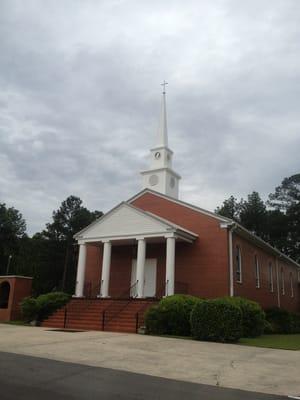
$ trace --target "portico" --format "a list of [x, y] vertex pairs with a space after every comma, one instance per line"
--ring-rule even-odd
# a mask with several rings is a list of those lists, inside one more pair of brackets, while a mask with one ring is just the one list
[[136, 259], [131, 259], [136, 262], [134, 276], [132, 272], [130, 289], [127, 294], [137, 298], [142, 298], [147, 297], [147, 287], [151, 278], [151, 274], [147, 273], [147, 261], [146, 254], [148, 244], [158, 243], [162, 246], [165, 246], [165, 273], [164, 282], [161, 282], [165, 296], [174, 294], [175, 290], [175, 270], [176, 242], [182, 241], [192, 243], [198, 236], [168, 221], [136, 208], [128, 203], [122, 203], [115, 208], [75, 236], [78, 241], [79, 247], [79, 252], [76, 283], [75, 297], [84, 297], [85, 272], [86, 268], [87, 246], [91, 245], [102, 246], [102, 269], [98, 297], [105, 298], [110, 296], [109, 286], [110, 286], [112, 255], [112, 250], [114, 246], [131, 246], [136, 248]]

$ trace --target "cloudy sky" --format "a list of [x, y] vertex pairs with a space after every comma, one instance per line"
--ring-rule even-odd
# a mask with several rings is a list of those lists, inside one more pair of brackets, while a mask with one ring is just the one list
[[26, 218], [29, 234], [41, 230], [62, 201], [70, 194], [78, 195], [88, 208], [106, 211], [117, 203], [130, 197], [141, 189], [139, 171], [147, 169], [149, 149], [154, 143], [160, 105], [161, 81], [169, 81], [167, 97], [170, 147], [174, 150], [174, 169], [182, 175], [180, 198], [211, 210], [232, 194], [239, 198], [256, 189], [265, 198], [284, 177], [300, 172], [300, 0], [294, 0], [186, 0], [131, 0], [83, 1], [69, 0], [41, 1], [0, 0], [0, 201], [19, 209]]

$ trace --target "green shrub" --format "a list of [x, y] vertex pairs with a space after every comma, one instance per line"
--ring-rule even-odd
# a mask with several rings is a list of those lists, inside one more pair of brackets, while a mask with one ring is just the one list
[[293, 327], [292, 329], [293, 321], [291, 313], [286, 310], [275, 307], [266, 310], [266, 317], [267, 321], [271, 324], [273, 332], [274, 333], [279, 333], [277, 334], [285, 333], [287, 334], [292, 333]]
[[267, 334], [272, 334], [276, 333], [274, 331], [274, 329], [272, 325], [269, 321], [265, 320], [264, 329], [264, 333]]
[[45, 294], [41, 295], [36, 299], [38, 308], [38, 320], [41, 321], [46, 318], [59, 308], [66, 304], [69, 300], [71, 296], [69, 294], [62, 292], [52, 292]]
[[193, 309], [191, 315], [191, 332], [194, 338], [198, 340], [205, 340], [223, 342], [233, 342], [238, 341], [242, 334], [242, 314], [240, 308], [234, 304], [223, 299], [216, 299], [214, 300], [207, 300], [196, 304]]
[[159, 306], [160, 305], [154, 305], [147, 310], [145, 314], [145, 320], [146, 332], [149, 334], [162, 334], [166, 333], [165, 325], [166, 325], [165, 321], [167, 318], [161, 310]]
[[70, 295], [63, 292], [52, 292], [50, 293], [41, 295], [36, 298], [29, 297], [24, 299], [21, 303], [21, 310], [24, 318], [29, 321], [32, 320], [42, 321], [50, 315], [59, 308], [66, 304], [70, 300]]
[[201, 301], [199, 298], [187, 295], [173, 295], [162, 299], [158, 305], [152, 307], [146, 312], [145, 317], [146, 332], [154, 334], [164, 334], [184, 336], [189, 336], [191, 332], [190, 327], [190, 314], [195, 304]]
[[264, 331], [266, 318], [265, 313], [257, 302], [245, 298], [239, 297], [226, 297], [224, 299], [239, 307], [242, 313], [242, 337], [256, 337], [262, 335]]
[[300, 314], [296, 313], [290, 313], [291, 321], [291, 333], [300, 333]]
[[36, 320], [37, 318], [38, 312], [38, 308], [36, 299], [32, 297], [27, 297], [23, 299], [20, 304], [22, 315], [25, 321], [29, 321]]

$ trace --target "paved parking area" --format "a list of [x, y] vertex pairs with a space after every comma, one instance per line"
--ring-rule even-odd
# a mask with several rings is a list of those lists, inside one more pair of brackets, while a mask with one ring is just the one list
[[287, 397], [223, 388], [214, 386], [185, 382], [124, 371], [83, 365], [9, 353], [0, 352], [0, 374], [1, 400], [14, 400], [18, 399], [27, 400], [89, 400], [94, 399], [117, 400], [181, 400], [185, 399], [194, 400], [283, 400]]
[[223, 387], [283, 395], [300, 393], [300, 352], [257, 348], [234, 345], [192, 341], [179, 339], [155, 337], [140, 335], [103, 332], [58, 332], [44, 328], [17, 326], [0, 324], [0, 351], [39, 357], [91, 366], [138, 373], [188, 382], [205, 384]]

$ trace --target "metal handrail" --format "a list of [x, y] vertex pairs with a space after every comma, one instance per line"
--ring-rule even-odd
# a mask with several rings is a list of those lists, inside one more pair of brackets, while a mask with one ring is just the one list
[[[65, 329], [67, 325], [67, 321], [69, 312], [71, 312], [74, 307], [73, 308], [74, 303], [69, 303], [65, 305], [64, 312], [64, 329]], [[85, 303], [85, 307], [81, 310], [83, 311], [86, 311], [87, 309], [92, 303], [95, 298], [91, 297], [89, 297], [85, 300], [89, 300]], [[101, 287], [102, 281], [99, 283], [98, 283], [90, 288], [90, 292], [91, 294], [94, 292], [98, 291]]]
[[[146, 303], [141, 306], [141, 307], [136, 313], [136, 334], [138, 331], [139, 326], [140, 314], [143, 313], [144, 315], [145, 310], [148, 306], [148, 303]], [[158, 299], [157, 300], [162, 297], [166, 292], [166, 288], [168, 284], [168, 279], [165, 283], [164, 281], [163, 283], [157, 292], [157, 294], [154, 299]], [[159, 297], [159, 293], [162, 293], [161, 297], [160, 295]]]

